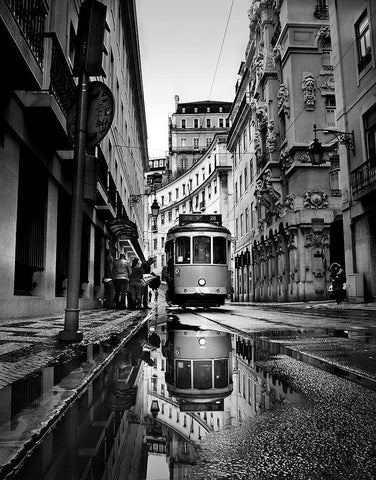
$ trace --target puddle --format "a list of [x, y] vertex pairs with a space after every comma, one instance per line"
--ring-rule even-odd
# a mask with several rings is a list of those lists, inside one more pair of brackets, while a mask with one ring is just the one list
[[[326, 329], [274, 330], [244, 336], [222, 327], [214, 328], [201, 327], [199, 321], [184, 322], [177, 314], [156, 319], [131, 342], [125, 344], [106, 367], [98, 370], [96, 377], [81, 390], [74, 402], [68, 403], [63, 415], [57, 416], [49, 425], [46, 414], [80, 385], [88, 370], [112, 352], [113, 345], [95, 345], [78, 359], [67, 359], [62, 365], [49, 367], [30, 379], [27, 385], [16, 384], [1, 398], [0, 433], [2, 458], [10, 457], [24, 441], [32, 452], [25, 458], [14, 458], [3, 471], [11, 479], [138, 479], [221, 479], [376, 478], [376, 394], [342, 378], [342, 372], [333, 363], [331, 374], [305, 360], [301, 362], [294, 350], [298, 347], [327, 344], [333, 349], [333, 342], [357, 342], [372, 349], [376, 340], [371, 331], [343, 331]], [[45, 422], [42, 438], [35, 442], [34, 435], [41, 423]]]

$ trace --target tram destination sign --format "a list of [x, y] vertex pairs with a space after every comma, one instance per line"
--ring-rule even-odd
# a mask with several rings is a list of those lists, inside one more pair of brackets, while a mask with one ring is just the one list
[[220, 214], [180, 214], [179, 217], [179, 226], [181, 226], [192, 223], [209, 223], [214, 224], [220, 226], [222, 225], [222, 215]]

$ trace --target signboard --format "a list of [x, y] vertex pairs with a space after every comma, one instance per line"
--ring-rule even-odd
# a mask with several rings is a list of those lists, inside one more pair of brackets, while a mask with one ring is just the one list
[[[115, 105], [114, 97], [109, 87], [102, 82], [96, 81], [88, 83], [88, 103], [87, 126], [87, 136], [86, 147], [88, 148], [93, 147], [101, 141], [110, 129], [114, 117]], [[67, 119], [67, 132], [73, 144], [75, 143], [77, 112], [77, 103], [75, 103], [68, 114]]]
[[180, 402], [179, 408], [181, 412], [212, 411], [224, 411], [224, 402], [225, 401], [221, 400], [219, 401], [208, 403], [196, 403]]
[[182, 214], [180, 215], [179, 216], [179, 226], [185, 225], [191, 223], [209, 223], [214, 224], [220, 226], [222, 225], [222, 215], [220, 214]]

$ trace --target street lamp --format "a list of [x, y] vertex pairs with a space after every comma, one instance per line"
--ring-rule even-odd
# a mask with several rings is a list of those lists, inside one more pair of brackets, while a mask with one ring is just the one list
[[312, 165], [320, 165], [323, 161], [323, 156], [325, 149], [319, 141], [316, 136], [316, 132], [320, 131], [333, 134], [337, 139], [340, 144], [345, 145], [346, 149], [352, 151], [355, 155], [354, 132], [344, 132], [331, 129], [327, 129], [317, 128], [315, 123], [313, 126], [314, 134], [314, 139], [308, 148], [308, 152], [311, 160]]
[[158, 217], [159, 211], [160, 211], [160, 207], [158, 203], [156, 198], [154, 198], [153, 204], [151, 206], [151, 212], [153, 217]]

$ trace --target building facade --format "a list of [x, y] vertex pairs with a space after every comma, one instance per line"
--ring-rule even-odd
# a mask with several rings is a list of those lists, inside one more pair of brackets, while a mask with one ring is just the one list
[[[244, 60], [240, 67], [235, 99], [230, 114], [231, 127], [228, 139], [228, 147], [233, 156], [236, 253], [235, 262], [235, 298], [240, 301], [280, 302], [326, 299], [329, 282], [329, 268], [331, 261], [344, 262], [341, 186], [339, 176], [338, 142], [335, 136], [320, 130], [336, 128], [336, 94], [334, 82], [328, 9], [326, 2], [313, 0], [302, 3], [297, 0], [253, 1], [249, 12], [250, 26], [249, 39]], [[320, 139], [325, 152], [319, 164], [313, 164], [307, 150], [314, 137], [314, 124], [320, 131]]]
[[227, 136], [224, 132], [215, 134], [210, 144], [200, 158], [179, 177], [157, 190], [155, 195], [149, 196], [149, 205], [148, 212], [155, 198], [161, 208], [157, 219], [149, 213], [149, 220], [146, 234], [148, 238], [146, 248], [148, 255], [155, 258], [154, 269], [155, 273], [161, 274], [163, 268], [166, 264], [166, 258], [164, 248], [168, 230], [178, 223], [179, 214], [200, 212], [205, 213], [222, 213], [222, 224], [233, 233], [233, 215], [232, 170], [230, 154], [227, 150]]
[[180, 103], [178, 94], [175, 97], [175, 111], [169, 119], [169, 181], [173, 180], [185, 172], [197, 161], [210, 145], [216, 133], [223, 133], [227, 131], [229, 125], [228, 120], [228, 115], [231, 106], [231, 102], [207, 101]]
[[337, 126], [339, 131], [352, 134], [353, 145], [342, 145], [339, 151], [343, 194], [342, 199], [345, 252], [345, 266], [347, 277], [348, 297], [351, 302], [375, 301], [376, 295], [376, 96], [376, 7], [373, 1], [350, 2], [345, 0], [337, 1], [328, 1], [334, 72], [334, 78], [337, 95]]
[[[74, 178], [73, 145], [67, 133], [67, 117], [76, 99], [77, 78], [72, 75], [77, 38], [79, 3], [73, 0], [23, 2], [13, 2], [6, 0], [0, 5], [1, 45], [4, 65], [10, 66], [3, 76], [4, 87], [1, 93], [0, 122], [0, 234], [3, 247], [0, 254], [1, 275], [0, 286], [0, 318], [57, 313], [64, 310], [68, 268], [72, 186]], [[90, 78], [106, 83], [113, 93], [115, 102], [115, 115], [110, 131], [97, 147], [91, 149], [86, 160], [83, 213], [81, 261], [81, 308], [94, 308], [103, 290], [104, 259], [111, 248], [114, 255], [125, 252], [127, 256], [144, 256], [137, 233], [143, 229], [143, 210], [141, 204], [130, 210], [129, 203], [130, 194], [139, 193], [144, 184], [143, 174], [148, 165], [145, 115], [135, 6], [135, 2], [106, 1], [106, 29], [104, 41], [106, 53], [103, 57], [103, 76]]]

